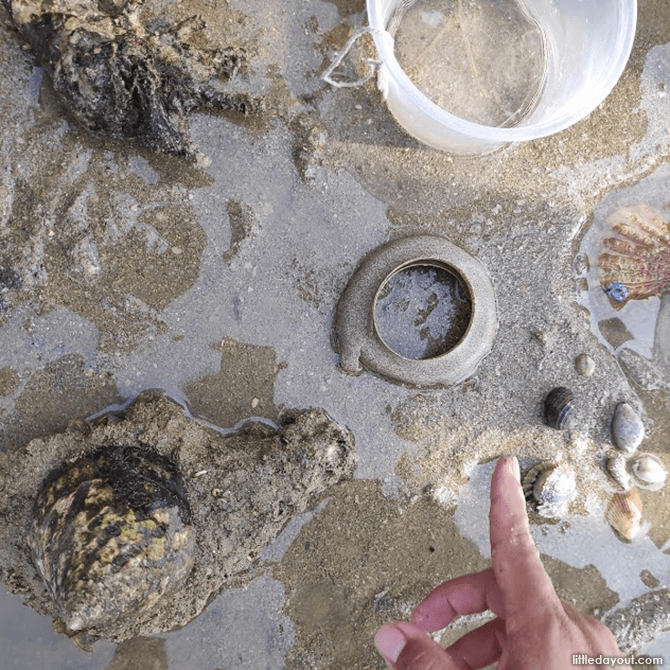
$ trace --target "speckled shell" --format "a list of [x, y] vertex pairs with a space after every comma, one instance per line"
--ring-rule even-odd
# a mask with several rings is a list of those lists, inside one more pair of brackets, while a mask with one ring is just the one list
[[565, 387], [556, 387], [545, 397], [544, 404], [544, 418], [547, 425], [558, 430], [560, 430], [566, 427], [573, 410], [573, 399], [574, 395], [572, 391]]
[[191, 524], [190, 510], [183, 481], [172, 463], [152, 450], [110, 446], [53, 471], [45, 480], [35, 501], [29, 539], [33, 562], [48, 588], [65, 623], [73, 631], [88, 630], [121, 618], [147, 611], [185, 580], [192, 568], [195, 548], [195, 532]]
[[635, 488], [628, 491], [614, 494], [607, 508], [607, 519], [614, 531], [622, 538], [627, 541], [633, 540], [640, 530], [642, 517], [642, 505], [637, 489]]
[[545, 461], [536, 466], [528, 472], [523, 481], [523, 487], [527, 497], [531, 498], [535, 501], [538, 513], [543, 516], [550, 518], [555, 518], [564, 515], [567, 511], [569, 503], [573, 500], [576, 494], [576, 481], [574, 471], [568, 464], [551, 461]]
[[663, 487], [667, 476], [667, 472], [664, 467], [663, 463], [655, 455], [646, 453], [637, 456], [632, 463], [632, 470], [640, 486], [652, 490], [658, 490]]
[[621, 453], [613, 453], [607, 458], [606, 467], [608, 473], [617, 484], [625, 491], [629, 490], [633, 485], [632, 477], [628, 471], [626, 457]]

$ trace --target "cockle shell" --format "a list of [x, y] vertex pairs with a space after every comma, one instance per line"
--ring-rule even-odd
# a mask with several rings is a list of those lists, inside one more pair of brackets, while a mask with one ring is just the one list
[[667, 292], [670, 286], [670, 225], [667, 213], [660, 212], [646, 205], [632, 207], [625, 207], [615, 211], [610, 217], [613, 236], [605, 238], [602, 243], [605, 250], [598, 258], [601, 284], [613, 307], [618, 311], [630, 300], [641, 300]]
[[632, 470], [635, 476], [640, 483], [639, 486], [651, 490], [658, 490], [663, 487], [667, 474], [663, 464], [654, 454], [639, 454], [632, 463]]
[[574, 471], [570, 465], [553, 461], [545, 461], [532, 468], [524, 477], [523, 486], [526, 497], [534, 499], [538, 513], [546, 518], [555, 518], [564, 515], [567, 511], [569, 504], [574, 498], [576, 494], [576, 480]]
[[645, 430], [641, 419], [629, 403], [620, 403], [616, 408], [612, 422], [612, 438], [617, 447], [627, 456], [631, 456], [637, 449], [645, 437]]
[[173, 464], [152, 450], [110, 445], [61, 468], [47, 476], [35, 501], [29, 540], [33, 562], [48, 588], [67, 627], [73, 631], [87, 630], [104, 624], [151, 610], [163, 597], [181, 584], [190, 572], [194, 561], [195, 535], [184, 483]]
[[573, 410], [573, 399], [574, 395], [572, 391], [565, 387], [556, 387], [545, 397], [544, 404], [544, 414], [545, 422], [551, 427], [560, 430], [566, 426]]
[[637, 488], [633, 488], [628, 491], [614, 494], [607, 508], [607, 520], [611, 526], [621, 538], [627, 541], [632, 541], [640, 530], [642, 517], [642, 505]]
[[606, 461], [606, 468], [608, 473], [617, 484], [625, 491], [631, 489], [633, 485], [632, 477], [628, 471], [626, 458], [621, 452], [611, 454]]

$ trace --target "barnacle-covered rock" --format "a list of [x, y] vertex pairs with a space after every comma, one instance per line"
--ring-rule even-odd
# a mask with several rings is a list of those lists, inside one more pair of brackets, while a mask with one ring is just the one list
[[58, 613], [71, 631], [85, 630], [153, 609], [159, 600], [181, 585], [190, 572], [194, 562], [195, 534], [183, 480], [172, 463], [152, 450], [110, 445], [57, 469], [47, 477], [35, 501], [29, 541], [33, 561], [53, 597]]
[[570, 503], [575, 497], [577, 492], [575, 472], [569, 464], [551, 460], [539, 463], [526, 474], [523, 480], [523, 487], [526, 497], [534, 502], [537, 512], [541, 515], [548, 518], [556, 518], [562, 516], [567, 512]]
[[117, 2], [98, 2], [94, 0], [2, 0], [22, 36], [30, 45], [38, 65], [43, 67], [60, 102], [79, 123], [90, 131], [115, 139], [132, 139], [152, 149], [186, 157], [194, 156], [187, 132], [186, 114], [194, 109], [207, 107], [246, 113], [253, 105], [245, 94], [228, 95], [208, 86], [208, 80], [215, 75], [224, 80], [231, 77], [239, 68], [242, 54], [229, 49], [204, 53], [181, 43], [178, 37], [146, 30], [139, 18], [139, 10], [144, 0], [121, 0]]
[[[93, 640], [104, 636], [118, 641], [141, 635], [150, 635], [189, 623], [224, 588], [241, 585], [265, 549], [291, 519], [315, 503], [322, 492], [353, 474], [356, 460], [353, 435], [319, 408], [285, 410], [276, 424], [248, 421], [236, 431], [220, 432], [188, 416], [177, 403], [156, 392], [144, 392], [123, 412], [109, 414], [92, 424], [33, 441], [17, 452], [0, 454], [0, 576], [11, 591], [23, 594], [28, 604], [41, 613], [60, 618]], [[194, 557], [188, 573], [189, 554]]]

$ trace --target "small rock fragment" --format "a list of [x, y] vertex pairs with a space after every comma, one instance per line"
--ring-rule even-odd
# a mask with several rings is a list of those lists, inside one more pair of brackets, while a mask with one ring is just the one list
[[575, 360], [575, 368], [579, 375], [586, 377], [591, 377], [595, 370], [595, 363], [591, 357], [586, 354], [582, 353]]

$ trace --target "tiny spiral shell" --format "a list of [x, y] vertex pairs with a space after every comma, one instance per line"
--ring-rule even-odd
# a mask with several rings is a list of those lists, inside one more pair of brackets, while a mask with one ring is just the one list
[[606, 470], [613, 480], [620, 486], [623, 491], [627, 491], [632, 488], [633, 484], [632, 478], [627, 469], [627, 458], [621, 453], [614, 453], [607, 458], [606, 465]]

